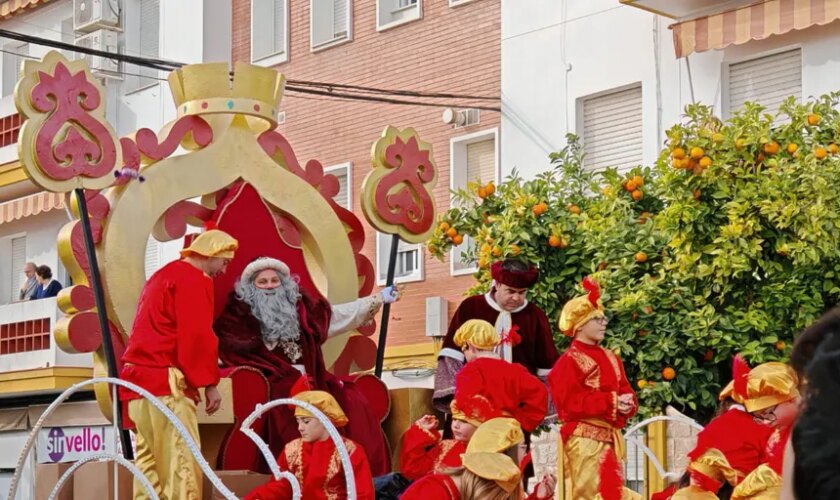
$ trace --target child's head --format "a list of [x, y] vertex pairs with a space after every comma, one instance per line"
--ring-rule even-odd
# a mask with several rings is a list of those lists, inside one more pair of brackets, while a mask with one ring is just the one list
[[451, 426], [453, 437], [456, 440], [468, 444], [477, 428], [477, 426], [467, 421], [453, 418]]
[[524, 434], [518, 421], [515, 419], [507, 417], [500, 417], [490, 419], [480, 425], [476, 430], [467, 447], [467, 452], [481, 452], [506, 453], [518, 463], [519, 458], [518, 453], [518, 445], [524, 442]]
[[778, 362], [767, 362], [750, 369], [744, 360], [738, 354], [733, 362], [733, 381], [722, 391], [721, 396], [730, 396], [737, 402], [742, 403], [746, 409], [757, 421], [777, 428], [787, 426], [795, 420], [798, 413], [800, 398], [798, 387], [798, 378], [794, 370], [788, 365]]
[[470, 500], [484, 500], [488, 499], [497, 500], [518, 500], [524, 497], [524, 493], [521, 480], [521, 474], [517, 465], [508, 456], [498, 453], [468, 452], [462, 456], [464, 466], [460, 481], [459, 491], [461, 499]]
[[468, 363], [484, 352], [490, 352], [494, 351], [500, 342], [500, 338], [494, 326], [488, 322], [483, 320], [474, 319], [467, 321], [458, 328], [453, 339], [455, 344], [461, 348]]
[[603, 340], [606, 328], [607, 321], [600, 303], [600, 289], [598, 283], [588, 277], [583, 280], [583, 288], [587, 291], [587, 295], [579, 296], [567, 302], [563, 308], [558, 323], [559, 328], [565, 335], [590, 344], [598, 344]]
[[[324, 391], [302, 391], [292, 396], [293, 398], [312, 405], [325, 415], [336, 428], [344, 427], [348, 420], [345, 414], [332, 395]], [[301, 438], [307, 442], [323, 441], [329, 438], [329, 433], [322, 422], [307, 410], [295, 405], [295, 413]]]

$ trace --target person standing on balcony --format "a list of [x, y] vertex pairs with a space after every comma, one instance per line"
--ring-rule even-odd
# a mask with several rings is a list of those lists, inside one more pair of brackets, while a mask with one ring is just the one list
[[19, 300], [23, 301], [32, 299], [33, 296], [39, 283], [36, 274], [36, 264], [32, 262], [24, 263], [23, 272], [26, 278], [22, 284], [19, 291]]
[[[139, 300], [138, 309], [123, 358], [122, 379], [140, 386], [160, 399], [178, 418], [197, 444], [199, 440], [196, 406], [201, 400], [198, 389], [205, 387], [205, 408], [208, 414], [216, 413], [221, 404], [221, 397], [216, 387], [220, 378], [218, 363], [218, 340], [212, 328], [214, 309], [214, 284], [211, 278], [223, 273], [238, 247], [238, 242], [224, 231], [210, 229], [199, 235], [181, 253], [181, 259], [168, 264], [153, 274], [144, 287]], [[202, 499], [202, 473], [194, 458], [172, 423], [149, 401], [127, 388], [120, 387], [120, 398], [137, 432], [135, 464], [154, 486], [162, 499]], [[133, 498], [147, 498], [143, 485], [135, 480]]]
[[451, 321], [438, 358], [433, 399], [434, 406], [449, 417], [449, 406], [455, 392], [455, 375], [466, 363], [465, 356], [455, 343], [455, 334], [467, 320], [478, 319], [486, 321], [493, 325], [501, 338], [508, 338], [514, 331], [521, 339], [518, 345], [505, 344], [502, 349], [502, 356], [505, 360], [523, 365], [530, 373], [543, 379], [559, 357], [547, 317], [543, 310], [526, 299], [526, 292], [537, 282], [539, 274], [537, 269], [516, 259], [507, 259], [493, 264], [491, 268], [493, 283], [487, 294], [470, 297], [461, 302]]
[[54, 297], [58, 295], [59, 291], [62, 289], [62, 285], [56, 280], [52, 278], [52, 271], [47, 265], [41, 265], [36, 268], [36, 278], [38, 283], [32, 296], [32, 300]]
[[[558, 446], [559, 458], [566, 463], [558, 472], [558, 485], [566, 484], [566, 498], [577, 500], [595, 499], [601, 490], [602, 483], [621, 484], [620, 462], [624, 459], [624, 442], [621, 430], [638, 409], [636, 397], [628, 381], [621, 361], [616, 354], [600, 345], [604, 339], [607, 322], [600, 300], [600, 290], [596, 281], [586, 277], [582, 284], [588, 293], [571, 300], [564, 305], [559, 321], [559, 328], [564, 334], [573, 338], [572, 344], [553, 367], [548, 377], [548, 384], [562, 424]], [[625, 489], [618, 496], [625, 498], [634, 497]], [[616, 464], [613, 468], [601, 467], [605, 463]]]

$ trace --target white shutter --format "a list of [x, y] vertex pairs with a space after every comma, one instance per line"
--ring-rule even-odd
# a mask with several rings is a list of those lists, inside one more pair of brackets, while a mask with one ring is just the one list
[[495, 180], [495, 140], [491, 139], [478, 142], [471, 143], [466, 146], [467, 160], [467, 182], [475, 182], [479, 181], [484, 184]]
[[349, 6], [350, 0], [334, 0], [333, 7], [333, 33], [335, 39], [344, 38], [348, 36]]
[[251, 30], [252, 56], [253, 60], [259, 60], [276, 54], [285, 52], [286, 0], [252, 0], [252, 15]]
[[344, 168], [331, 173], [339, 180], [339, 191], [333, 198], [337, 204], [345, 208], [350, 209], [350, 205], [348, 183], [348, 170]]
[[[149, 58], [159, 58], [159, 42], [160, 34], [159, 30], [160, 12], [160, 0], [140, 0], [140, 26], [139, 47], [141, 56]], [[158, 78], [158, 70], [152, 68], [140, 67], [140, 74], [147, 77]], [[146, 85], [154, 82], [141, 80], [140, 86]]]
[[26, 259], [26, 236], [11, 239], [11, 265], [10, 274], [11, 278], [10, 297], [10, 301], [17, 301], [19, 297], [20, 286], [25, 278], [22, 272]]
[[583, 140], [585, 156], [585, 165], [587, 169], [597, 171], [610, 167], [616, 167], [623, 171], [642, 163], [643, 138], [642, 129], [642, 94], [641, 85], [628, 89], [583, 99]]
[[280, 53], [285, 52], [285, 32], [286, 22], [285, 18], [286, 14], [286, 0], [273, 0], [273, 45], [272, 43], [273, 53]]
[[747, 101], [756, 102], [766, 107], [768, 113], [777, 114], [780, 103], [789, 96], [793, 96], [800, 102], [802, 89], [802, 69], [801, 48], [791, 50], [729, 65], [728, 83], [729, 109], [730, 116], [735, 111], [741, 108]]
[[314, 48], [339, 40], [349, 37], [349, 24], [350, 0], [311, 0], [310, 7], [312, 9], [311, 20], [311, 46]]
[[[395, 270], [395, 281], [399, 281], [400, 278], [407, 279], [418, 279], [421, 275], [420, 250], [420, 246], [416, 244], [411, 244], [400, 240], [397, 252], [397, 256]], [[392, 235], [377, 232], [377, 236], [379, 240], [377, 264], [378, 276], [380, 283], [386, 282], [390, 253]]]
[[150, 236], [147, 241], [144, 264], [145, 268], [145, 276], [147, 280], [160, 268], [160, 244], [154, 237]]
[[25, 55], [29, 54], [29, 43], [20, 44], [15, 43], [13, 44], [8, 44], [4, 46], [2, 76], [2, 94], [5, 96], [13, 94], [15, 86], [20, 76], [21, 66], [22, 62], [26, 59]]

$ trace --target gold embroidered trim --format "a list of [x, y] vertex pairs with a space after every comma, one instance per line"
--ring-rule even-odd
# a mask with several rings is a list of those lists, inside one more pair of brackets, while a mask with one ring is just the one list
[[573, 349], [568, 351], [570, 355], [585, 376], [584, 385], [596, 390], [600, 388], [600, 369], [596, 361], [587, 355]]
[[619, 385], [622, 379], [621, 370], [618, 358], [612, 351], [608, 349], [604, 349], [609, 360], [615, 372]]
[[613, 444], [614, 434], [612, 429], [597, 426], [583, 422], [578, 422], [571, 435], [574, 436], [590, 439], [600, 442]]
[[303, 440], [299, 438], [288, 443], [285, 448], [284, 451], [290, 471], [294, 474], [300, 485], [303, 485], [302, 450]]
[[[330, 458], [326, 472], [324, 487], [324, 491], [325, 495], [328, 500], [337, 500], [341, 495], [340, 486], [336, 486], [332, 485], [333, 481], [341, 470], [341, 463], [338, 451], [336, 448], [333, 452]], [[350, 457], [356, 452], [356, 444], [347, 439], [343, 439], [344, 444]], [[344, 480], [340, 481], [340, 483], [343, 487]]]
[[451, 439], [441, 440], [440, 445], [439, 452], [433, 463], [432, 472], [436, 473], [440, 472], [444, 469], [450, 466], [441, 467], [442, 462], [453, 448], [457, 445], [458, 441]]

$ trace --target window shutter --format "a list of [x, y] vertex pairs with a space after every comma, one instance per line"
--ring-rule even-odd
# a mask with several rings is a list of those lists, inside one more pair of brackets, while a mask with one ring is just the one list
[[348, 183], [348, 170], [346, 167], [329, 172], [339, 180], [339, 191], [333, 198], [337, 204], [345, 208], [350, 209], [350, 205]]
[[29, 54], [29, 43], [22, 44], [8, 44], [4, 46], [3, 61], [3, 73], [2, 90], [3, 96], [10, 95], [14, 92], [15, 86], [19, 78], [21, 69], [21, 63], [26, 59], [25, 55]]
[[[160, 5], [159, 0], [141, 0], [140, 9], [140, 30], [139, 43], [140, 53], [142, 57], [159, 58], [159, 37]], [[140, 67], [140, 74], [146, 77], [158, 78], [158, 70], [152, 68]], [[140, 86], [145, 85], [150, 82], [141, 81]]]
[[254, 60], [262, 59], [276, 54], [285, 52], [285, 32], [286, 0], [252, 0], [251, 42], [252, 46], [252, 56]]
[[160, 244], [154, 237], [150, 236], [147, 241], [144, 264], [145, 268], [145, 276], [147, 280], [157, 271], [160, 266], [160, 251], [159, 246]]
[[492, 139], [468, 144], [466, 147], [467, 157], [467, 182], [473, 182], [480, 181], [485, 184], [491, 181], [495, 181], [495, 141]]
[[802, 71], [801, 48], [791, 50], [730, 65], [728, 90], [730, 115], [735, 111], [741, 108], [746, 101], [756, 102], [766, 107], [769, 113], [774, 114], [778, 112], [779, 106], [783, 100], [792, 95], [800, 102], [802, 88], [801, 75]]
[[334, 39], [344, 38], [348, 36], [349, 12], [349, 4], [350, 0], [334, 0], [333, 9], [333, 29]]
[[273, 0], [273, 38], [272, 53], [280, 53], [285, 52], [285, 29], [286, 23], [285, 19], [286, 11], [285, 6], [286, 0]]
[[642, 90], [640, 85], [632, 88], [584, 99], [583, 104], [583, 140], [585, 156], [585, 165], [587, 169], [598, 171], [610, 167], [616, 167], [623, 171], [642, 163], [643, 138], [642, 131]]
[[[75, 40], [74, 22], [72, 16], [61, 21], [61, 41], [65, 43], [73, 44]], [[69, 60], [75, 59], [75, 53], [70, 50], [61, 50], [62, 54]]]
[[24, 277], [22, 273], [23, 267], [26, 261], [26, 236], [11, 239], [11, 269], [10, 273], [11, 279], [11, 293], [10, 300], [15, 301], [19, 299], [19, 294], [20, 286], [23, 281]]

